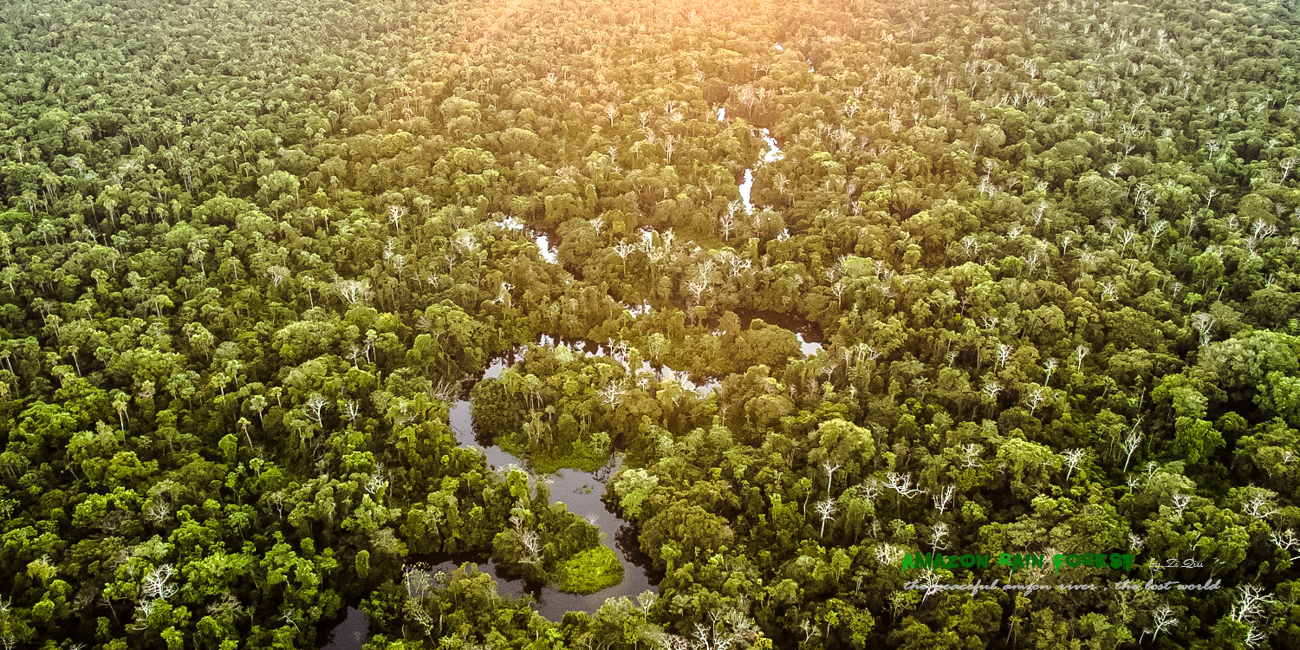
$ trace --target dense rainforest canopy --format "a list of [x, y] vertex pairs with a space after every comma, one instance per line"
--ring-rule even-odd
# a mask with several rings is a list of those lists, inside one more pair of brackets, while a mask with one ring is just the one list
[[[0, 5], [0, 648], [205, 649], [316, 648], [350, 605], [369, 619], [369, 648], [1038, 648], [1300, 648], [1300, 7], [1292, 0], [666, 2], [590, 0], [17, 0]], [[618, 454], [606, 501], [636, 526], [638, 546], [661, 578], [655, 590], [551, 621], [472, 566], [432, 577], [412, 570], [412, 558], [471, 557], [574, 591], [619, 580], [598, 529], [551, 497], [544, 475], [558, 466], [596, 467]], [[1133, 580], [1222, 585], [1210, 590], [1115, 589], [1116, 575], [1072, 570], [899, 571], [906, 553], [1137, 553]], [[496, 468], [453, 436], [448, 413], [471, 381], [476, 426], [531, 461], [523, 468]], [[1095, 589], [940, 591], [934, 585], [990, 581], [1087, 585]], [[806, 355], [790, 325], [800, 322], [824, 344]], [[521, 350], [522, 362], [484, 379], [491, 360]], [[610, 346], [596, 355], [552, 342], [576, 338]]]

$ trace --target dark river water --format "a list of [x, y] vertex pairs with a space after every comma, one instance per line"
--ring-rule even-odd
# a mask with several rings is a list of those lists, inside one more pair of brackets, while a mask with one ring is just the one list
[[739, 318], [742, 329], [748, 329], [754, 319], [758, 319], [770, 325], [775, 325], [796, 333], [804, 356], [814, 356], [824, 347], [825, 339], [820, 327], [817, 323], [806, 320], [796, 315], [771, 311], [747, 310], [736, 310], [736, 314]]
[[[650, 560], [640, 551], [634, 527], [611, 510], [602, 499], [606, 482], [618, 471], [617, 455], [608, 465], [592, 473], [566, 468], [544, 479], [550, 481], [551, 501], [564, 503], [570, 511], [591, 521], [605, 534], [606, 542], [616, 553], [624, 571], [622, 583], [593, 594], [581, 595], [560, 593], [555, 587], [528, 583], [498, 566], [490, 558], [472, 556], [425, 558], [413, 564], [421, 571], [450, 573], [463, 565], [473, 565], [480, 571], [491, 574], [498, 582], [498, 593], [504, 596], [531, 595], [535, 611], [553, 621], [559, 621], [569, 611], [595, 612], [609, 597], [634, 597], [648, 590], [655, 591], [659, 576], [652, 574]], [[460, 446], [481, 449], [491, 470], [505, 471], [512, 467], [525, 467], [525, 461], [503, 450], [492, 441], [476, 433], [469, 399], [461, 399], [452, 403], [448, 420]], [[796, 332], [804, 356], [814, 356], [823, 348], [824, 339], [817, 325], [788, 314], [759, 311], [736, 312], [746, 329], [755, 318]], [[330, 640], [320, 650], [359, 650], [368, 637], [368, 625], [364, 614], [355, 607], [348, 607], [344, 619], [330, 632]], [[707, 394], [718, 387], [717, 379], [708, 379], [697, 385], [669, 368], [652, 369], [648, 362], [644, 362], [637, 372], [654, 372], [659, 378], [670, 372], [686, 387]], [[562, 341], [572, 349], [593, 355], [610, 356], [627, 366], [627, 358], [593, 341]], [[520, 350], [495, 359], [484, 374], [484, 378], [498, 378], [503, 371], [518, 361], [521, 355]], [[538, 344], [553, 347], [558, 341], [544, 334]]]
[[[655, 590], [649, 571], [649, 558], [644, 556], [639, 549], [634, 528], [609, 508], [602, 499], [606, 483], [617, 471], [617, 460], [593, 473], [566, 468], [545, 478], [550, 482], [551, 501], [564, 503], [570, 511], [591, 521], [605, 534], [607, 542], [616, 552], [624, 571], [622, 583], [590, 595], [565, 594], [552, 587], [526, 584], [518, 579], [500, 572], [492, 561], [480, 563], [479, 570], [491, 573], [499, 581], [499, 593], [510, 594], [530, 593], [535, 599], [534, 609], [549, 619], [559, 621], [567, 611], [595, 612], [609, 597], [635, 596], [647, 590]], [[475, 434], [469, 400], [454, 402], [450, 414], [451, 426], [461, 446], [481, 448], [485, 454], [490, 469], [503, 472], [512, 466], [524, 468], [525, 462]], [[464, 562], [458, 558], [434, 565], [430, 570], [450, 573]]]
[[[602, 500], [606, 482], [617, 472], [619, 460], [615, 456], [610, 464], [594, 472], [584, 472], [567, 468], [543, 478], [549, 482], [552, 502], [563, 502], [569, 511], [589, 520], [605, 534], [606, 542], [616, 553], [624, 572], [622, 583], [593, 594], [581, 595], [561, 593], [555, 587], [528, 583], [499, 567], [488, 557], [420, 558], [413, 563], [417, 571], [450, 573], [463, 565], [473, 565], [480, 571], [491, 574], [498, 583], [498, 593], [504, 596], [532, 595], [534, 609], [543, 616], [557, 622], [569, 611], [595, 612], [608, 598], [623, 596], [634, 597], [646, 591], [656, 591], [657, 576], [652, 576], [650, 559], [640, 551], [634, 527], [610, 509]], [[488, 468], [502, 473], [512, 467], [525, 467], [525, 461], [505, 451], [491, 441], [476, 433], [469, 399], [461, 399], [452, 403], [449, 415], [450, 425], [460, 446], [479, 449], [484, 453]], [[368, 636], [368, 626], [364, 614], [354, 607], [349, 607], [342, 622], [331, 631], [329, 642], [320, 650], [359, 650]], [[519, 354], [510, 354], [493, 361], [483, 378], [498, 378], [503, 371], [518, 360]], [[603, 347], [589, 342], [565, 342], [572, 348], [593, 354], [615, 356]], [[542, 336], [540, 343], [547, 346], [556, 344], [552, 337]], [[716, 381], [702, 386], [691, 386], [697, 390], [711, 390]]]

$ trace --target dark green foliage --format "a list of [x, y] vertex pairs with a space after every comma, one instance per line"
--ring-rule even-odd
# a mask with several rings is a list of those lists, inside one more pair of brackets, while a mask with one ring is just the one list
[[[374, 648], [910, 647], [1295, 647], [1300, 518], [1300, 140], [1300, 24], [1294, 3], [1142, 0], [1133, 3], [986, 1], [657, 3], [310, 0], [228, 3], [35, 0], [0, 6], [0, 646], [163, 649], [310, 648], [350, 604], [367, 611]], [[492, 472], [479, 452], [459, 446], [449, 416], [470, 380], [513, 351], [523, 360], [470, 390], [477, 433], [526, 458], [531, 470], [594, 469], [623, 454], [606, 498], [636, 526], [636, 545], [663, 575], [658, 592], [548, 622], [471, 565], [420, 586], [406, 570], [412, 555], [468, 554], [522, 577], [594, 592], [619, 560], [595, 527], [552, 500], [545, 482], [522, 471]], [[1020, 553], [1139, 552], [1141, 580], [1223, 581], [1215, 592], [1095, 591], [979, 594], [907, 591], [892, 558], [946, 549]], [[1194, 559], [1204, 568], [1149, 568], [1145, 559]], [[824, 335], [819, 349], [805, 355], [793, 330]], [[533, 346], [543, 335], [584, 344]], [[1024, 580], [993, 568], [982, 579]], [[1245, 608], [1246, 586], [1266, 598]]]

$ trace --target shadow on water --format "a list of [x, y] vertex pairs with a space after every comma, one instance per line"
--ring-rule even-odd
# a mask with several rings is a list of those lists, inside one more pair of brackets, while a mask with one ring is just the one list
[[734, 312], [739, 319], [742, 329], [748, 329], [754, 319], [760, 319], [767, 324], [778, 326], [803, 336], [803, 340], [821, 344], [825, 344], [825, 338], [819, 325], [794, 314], [763, 310], [738, 309]]
[[330, 633], [330, 639], [325, 645], [321, 646], [321, 650], [359, 650], [368, 637], [368, 620], [362, 611], [355, 607], [348, 607], [343, 621], [334, 627]]
[[[499, 583], [499, 594], [511, 595], [527, 592], [534, 598], [534, 608], [546, 618], [557, 621], [568, 611], [595, 612], [609, 597], [632, 596], [654, 589], [660, 577], [652, 574], [650, 558], [640, 551], [635, 529], [631, 523], [619, 517], [603, 500], [606, 482], [616, 474], [619, 462], [616, 456], [609, 464], [592, 473], [566, 468], [544, 478], [549, 483], [552, 502], [564, 503], [570, 512], [585, 518], [601, 530], [608, 544], [615, 550], [624, 571], [622, 583], [590, 595], [565, 594], [554, 587], [527, 583], [491, 561], [479, 562], [479, 570], [492, 574]], [[484, 433], [476, 430], [469, 399], [454, 401], [450, 409], [450, 424], [459, 446], [481, 448], [490, 469], [503, 472], [511, 467], [526, 467], [526, 461], [500, 448]], [[572, 349], [588, 354], [609, 356], [627, 365], [627, 358], [592, 340], [561, 341]], [[430, 570], [450, 573], [462, 564], [483, 559], [467, 557], [443, 557], [426, 559]], [[493, 360], [483, 378], [499, 378], [503, 371], [519, 361], [523, 351], [519, 350]], [[543, 335], [538, 343], [543, 346], [555, 346], [556, 338]]]
[[[499, 594], [516, 595], [527, 591], [534, 599], [534, 608], [547, 619], [559, 621], [567, 611], [595, 612], [608, 598], [623, 596], [633, 597], [647, 590], [653, 591], [660, 576], [652, 574], [650, 558], [641, 552], [633, 525], [617, 515], [602, 499], [606, 482], [618, 471], [616, 460], [594, 472], [584, 472], [567, 468], [544, 478], [549, 484], [552, 502], [564, 503], [570, 512], [585, 518], [601, 530], [610, 546], [615, 550], [624, 572], [623, 582], [599, 592], [587, 595], [565, 594], [554, 587], [526, 583], [492, 561], [482, 562], [480, 557], [438, 557], [422, 558], [429, 571], [450, 573], [463, 564], [478, 561], [478, 570], [491, 574], [499, 583]], [[451, 425], [460, 446], [482, 448], [490, 468], [500, 472], [512, 467], [526, 467], [524, 461], [500, 448], [474, 430], [469, 400], [459, 400], [451, 407]]]
[[[531, 595], [535, 611], [550, 620], [558, 621], [569, 611], [595, 612], [608, 598], [624, 596], [634, 597], [646, 591], [657, 591], [656, 585], [662, 576], [653, 571], [650, 558], [640, 550], [634, 525], [617, 515], [602, 499], [606, 482], [619, 470], [616, 456], [610, 463], [594, 472], [584, 472], [567, 468], [543, 478], [549, 482], [552, 502], [563, 502], [569, 511], [590, 521], [602, 531], [606, 541], [615, 551], [624, 571], [624, 578], [619, 584], [590, 595], [565, 594], [552, 586], [530, 583], [488, 558], [475, 555], [442, 555], [411, 558], [410, 567], [426, 574], [427, 584], [437, 584], [433, 577], [439, 572], [450, 574], [462, 565], [474, 565], [477, 571], [491, 574], [498, 584], [498, 594], [505, 596]], [[476, 430], [469, 399], [459, 399], [450, 404], [449, 423], [458, 444], [463, 447], [482, 449], [489, 469], [505, 471], [512, 467], [527, 467], [524, 461], [500, 448], [485, 434]], [[331, 641], [320, 650], [359, 650], [367, 637], [367, 620], [360, 610], [350, 607], [344, 620], [331, 631]], [[494, 359], [484, 373], [484, 378], [499, 378], [502, 372], [520, 360], [524, 350], [518, 349]], [[626, 366], [627, 360], [593, 341], [563, 341], [574, 350], [614, 357]], [[557, 340], [544, 334], [538, 344], [553, 347]]]
[[749, 329], [753, 320], [758, 319], [769, 325], [775, 325], [795, 333], [804, 356], [815, 356], [826, 344], [826, 340], [820, 326], [815, 322], [804, 319], [794, 314], [763, 310], [754, 310], [740, 309], [733, 312], [740, 318], [741, 329]]

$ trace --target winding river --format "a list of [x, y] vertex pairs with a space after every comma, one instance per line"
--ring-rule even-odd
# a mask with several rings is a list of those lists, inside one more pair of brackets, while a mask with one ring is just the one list
[[[504, 570], [490, 559], [471, 556], [456, 557], [432, 563], [415, 563], [416, 569], [433, 574], [440, 572], [449, 573], [466, 564], [475, 566], [478, 571], [489, 573], [498, 582], [498, 593], [504, 596], [532, 595], [534, 609], [544, 617], [557, 622], [569, 611], [595, 612], [609, 598], [623, 596], [634, 597], [646, 591], [656, 591], [657, 576], [652, 576], [650, 559], [641, 552], [633, 526], [610, 509], [602, 500], [606, 482], [617, 472], [619, 459], [616, 455], [610, 463], [594, 472], [584, 472], [567, 468], [544, 478], [549, 482], [552, 502], [563, 502], [569, 511], [589, 520], [604, 533], [606, 541], [615, 551], [624, 571], [623, 582], [599, 592], [583, 595], [563, 593], [553, 586], [528, 583]], [[449, 422], [459, 446], [483, 450], [488, 468], [502, 473], [512, 467], [525, 467], [525, 461], [505, 451], [491, 440], [479, 435], [474, 425], [470, 399], [458, 399], [450, 405]], [[360, 650], [368, 636], [368, 625], [364, 614], [356, 607], [349, 607], [342, 621], [331, 630], [329, 642], [320, 650]], [[513, 353], [494, 359], [483, 378], [499, 378], [502, 372], [516, 362], [518, 354]], [[569, 346], [591, 353], [617, 358], [612, 352], [593, 342], [585, 341]], [[556, 342], [552, 337], [542, 336], [539, 344], [553, 347]], [[716, 382], [697, 387], [682, 379], [689, 388], [712, 390]], [[626, 366], [626, 358], [620, 360]]]
[[[743, 178], [738, 188], [744, 206], [747, 212], [752, 211], [754, 206], [751, 201], [751, 193], [754, 180], [752, 169], [748, 168], [744, 170]], [[770, 163], [781, 159], [784, 155], [777, 142], [770, 134], [769, 129], [765, 128], [760, 132], [769, 149], [763, 155], [763, 162]]]
[[[419, 571], [450, 573], [465, 564], [476, 566], [478, 571], [489, 573], [497, 581], [499, 594], [506, 596], [532, 595], [534, 609], [549, 620], [558, 621], [569, 611], [595, 612], [609, 598], [624, 596], [634, 597], [648, 590], [655, 591], [659, 576], [652, 574], [650, 559], [640, 550], [633, 525], [616, 514], [602, 500], [606, 483], [618, 470], [619, 459], [616, 454], [609, 464], [591, 473], [567, 468], [544, 478], [549, 481], [552, 501], [564, 503], [570, 511], [591, 521], [605, 534], [606, 541], [615, 551], [624, 571], [622, 583], [590, 595], [565, 594], [552, 586], [527, 583], [487, 558], [468, 556], [441, 559], [437, 562], [419, 563]], [[503, 472], [512, 467], [525, 467], [525, 461], [509, 453], [476, 431], [469, 399], [458, 399], [450, 405], [449, 422], [459, 446], [482, 449], [489, 469]], [[804, 356], [814, 356], [822, 347], [822, 333], [817, 326], [792, 315], [773, 312], [744, 311], [738, 313], [745, 328], [754, 318], [795, 331]], [[368, 636], [368, 623], [363, 613], [355, 607], [348, 607], [342, 621], [331, 630], [329, 641], [320, 650], [360, 650]], [[593, 341], [564, 341], [571, 349], [591, 355], [608, 356], [628, 367], [628, 358]], [[522, 349], [493, 359], [483, 378], [499, 378], [502, 372], [518, 361]], [[698, 386], [685, 379], [686, 374], [664, 367], [659, 375], [671, 374], [687, 388], [706, 394], [718, 388], [720, 383], [713, 378]], [[542, 335], [539, 345], [550, 347], [558, 343], [553, 337]], [[654, 372], [649, 362], [644, 361], [637, 372]], [[546, 247], [543, 239], [538, 248]]]

